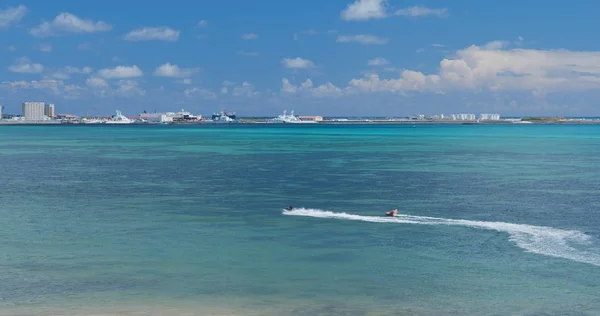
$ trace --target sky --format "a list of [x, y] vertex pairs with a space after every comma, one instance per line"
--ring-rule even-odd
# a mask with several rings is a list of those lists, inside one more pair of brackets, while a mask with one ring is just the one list
[[41, 101], [55, 104], [56, 112], [80, 115], [111, 115], [118, 109], [130, 117], [143, 112], [187, 110], [205, 116], [221, 110], [235, 111], [238, 116], [277, 116], [284, 110], [294, 110], [297, 115], [348, 116], [398, 116], [464, 113], [497, 113], [503, 116], [550, 115], [575, 116], [600, 116], [597, 105], [600, 95], [600, 42], [597, 37], [599, 1], [578, 1], [576, 5], [568, 5], [563, 1], [519, 1], [441, 0], [421, 1], [379, 0], [314, 0], [292, 1], [270, 0], [188, 0], [119, 0], [88, 1], [74, 0], [3, 0], [0, 6], [0, 101], [5, 113], [20, 114], [22, 101]]

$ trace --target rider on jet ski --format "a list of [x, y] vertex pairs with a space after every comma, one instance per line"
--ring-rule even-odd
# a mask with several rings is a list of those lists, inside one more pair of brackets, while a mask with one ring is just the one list
[[386, 216], [392, 216], [392, 217], [397, 215], [398, 214], [398, 210], [397, 209], [393, 209], [395, 210], [392, 210], [388, 212], [385, 213]]

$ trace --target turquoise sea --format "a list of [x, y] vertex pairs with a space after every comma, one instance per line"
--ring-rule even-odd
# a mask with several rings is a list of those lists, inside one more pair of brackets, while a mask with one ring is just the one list
[[[147, 126], [0, 126], [0, 315], [600, 315], [600, 125], [273, 125]], [[396, 207], [401, 215], [392, 219], [381, 215]], [[287, 212], [282, 209], [291, 204], [297, 209]]]

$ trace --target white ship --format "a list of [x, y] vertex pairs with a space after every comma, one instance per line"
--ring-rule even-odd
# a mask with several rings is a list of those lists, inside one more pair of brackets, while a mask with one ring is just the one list
[[282, 115], [280, 115], [277, 117], [272, 119], [272, 122], [277, 123], [292, 123], [299, 124], [297, 123], [303, 124], [312, 123], [316, 123], [316, 121], [312, 120], [302, 120], [298, 118], [298, 117], [294, 115], [294, 111], [292, 110], [290, 115], [287, 115], [287, 111], [285, 110], [284, 110]]
[[196, 121], [201, 119], [201, 115], [194, 115], [189, 112], [182, 109], [181, 111], [176, 113], [174, 112], [152, 113], [148, 113], [145, 111], [140, 114], [140, 118], [145, 120], [149, 122], [159, 122], [161, 123], [177, 121]]
[[130, 124], [134, 121], [121, 114], [123, 113], [119, 110], [116, 110], [116, 114], [112, 116], [110, 120], [105, 121], [105, 124]]

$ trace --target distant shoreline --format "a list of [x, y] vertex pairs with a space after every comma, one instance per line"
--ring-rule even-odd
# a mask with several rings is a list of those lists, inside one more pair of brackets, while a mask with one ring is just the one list
[[155, 122], [120, 124], [90, 124], [74, 122], [47, 121], [37, 122], [10, 121], [6, 120], [0, 121], [0, 126], [30, 126], [34, 125], [45, 126], [49, 125], [72, 126], [129, 126], [133, 125], [137, 126], [154, 125], [306, 125], [310, 126], [321, 125], [589, 125], [600, 124], [600, 119], [589, 119], [585, 120], [571, 119], [560, 120], [552, 119], [545, 120], [541, 119], [519, 121], [518, 119], [512, 120], [486, 121], [462, 121], [454, 120], [450, 121], [438, 120], [375, 120], [326, 120], [313, 123], [277, 123], [265, 121], [264, 119], [244, 118], [240, 118], [238, 122], [228, 122], [224, 123], [211, 121], [185, 122], [153, 123]]

